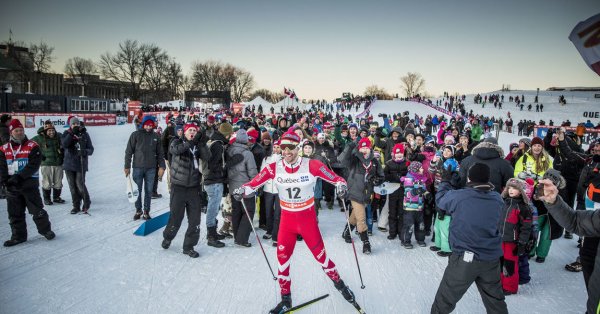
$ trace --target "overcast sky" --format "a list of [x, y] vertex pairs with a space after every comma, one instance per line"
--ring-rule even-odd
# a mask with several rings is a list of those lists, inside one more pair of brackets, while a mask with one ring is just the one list
[[509, 83], [513, 89], [545, 89], [552, 86], [600, 86], [600, 78], [588, 68], [567, 36], [576, 24], [600, 12], [600, 0], [581, 0], [490, 1], [486, 0], [364, 1], [315, 1], [311, 0], [279, 1], [145, 1], [139, 0], [71, 1], [67, 0], [39, 1], [20, 0], [4, 2], [0, 24], [0, 41], [8, 40], [9, 29], [13, 30], [13, 40], [29, 43], [44, 41], [55, 47], [54, 71], [62, 73], [66, 59], [77, 56], [97, 60], [102, 53], [116, 51], [118, 44], [126, 39], [155, 43], [177, 59], [188, 74], [193, 61], [220, 60], [244, 68], [254, 75], [257, 87], [280, 91], [284, 86], [293, 88], [300, 98], [323, 98], [331, 100], [345, 92], [361, 94], [367, 85], [377, 84], [391, 93], [400, 93], [400, 77], [409, 72], [419, 72], [426, 81], [426, 90], [436, 96], [444, 91], [463, 93], [494, 91]]

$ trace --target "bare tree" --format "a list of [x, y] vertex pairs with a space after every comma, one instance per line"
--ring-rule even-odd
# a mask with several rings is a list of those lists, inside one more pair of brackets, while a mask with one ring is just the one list
[[253, 91], [248, 97], [249, 99], [253, 99], [259, 96], [268, 101], [272, 103], [276, 103], [280, 101], [285, 95], [282, 93], [273, 92], [266, 89], [260, 89]]
[[383, 88], [376, 85], [372, 85], [365, 88], [364, 95], [367, 96], [375, 96], [379, 99], [386, 100], [391, 100], [393, 97]]
[[247, 98], [250, 91], [254, 86], [254, 77], [247, 71], [229, 64], [224, 64], [219, 61], [210, 60], [205, 62], [195, 62], [192, 66], [192, 72], [191, 76], [194, 89], [206, 91], [231, 91], [232, 95], [232, 100], [238, 102]]
[[254, 79], [252, 74], [242, 69], [236, 69], [234, 72], [235, 79], [231, 87], [232, 100], [236, 102], [240, 102], [244, 100], [248, 100], [249, 93], [254, 86]]
[[412, 97], [422, 92], [424, 87], [425, 81], [419, 73], [408, 72], [406, 76], [400, 77], [402, 84], [401, 88], [406, 92], [406, 97]]
[[50, 64], [54, 61], [54, 56], [52, 55], [54, 51], [54, 47], [50, 47], [49, 45], [42, 41], [38, 44], [34, 44], [30, 45], [29, 51], [30, 51], [33, 63], [33, 70], [40, 73], [43, 72], [50, 72]]
[[86, 59], [78, 57], [67, 59], [64, 70], [67, 75], [72, 78], [78, 83], [86, 87], [89, 83], [91, 79], [91, 76], [97, 73], [97, 69], [95, 63], [90, 59]]
[[131, 91], [130, 98], [134, 100], [139, 100], [141, 95], [141, 88], [147, 77], [149, 69], [152, 67], [158, 56], [162, 55], [162, 49], [153, 44], [141, 44], [136, 40], [127, 40], [119, 45], [119, 49], [115, 54], [107, 53], [103, 54], [100, 59], [99, 66], [101, 72], [104, 77], [109, 79], [113, 79], [130, 85]]

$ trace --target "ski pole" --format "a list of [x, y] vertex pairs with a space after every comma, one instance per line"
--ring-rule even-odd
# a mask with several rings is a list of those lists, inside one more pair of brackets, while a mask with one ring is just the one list
[[356, 251], [355, 246], [354, 240], [352, 236], [352, 232], [350, 227], [348, 209], [346, 205], [345, 199], [342, 198], [342, 203], [344, 207], [344, 210], [347, 221], [347, 225], [350, 236], [351, 241], [354, 254], [360, 279], [361, 283], [361, 289], [365, 289], [365, 286], [363, 282], [362, 276], [358, 259]]
[[269, 261], [264, 250], [262, 243], [253, 225], [253, 223], [245, 204], [244, 200], [243, 198], [240, 202], [242, 203], [242, 206], [248, 219], [253, 232], [255, 235], [261, 249], [263, 255], [266, 261], [273, 278], [273, 280], [277, 280], [277, 277], [275, 276]]

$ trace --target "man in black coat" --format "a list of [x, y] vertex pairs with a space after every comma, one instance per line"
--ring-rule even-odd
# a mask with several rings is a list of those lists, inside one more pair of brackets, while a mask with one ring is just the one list
[[206, 161], [210, 156], [206, 143], [208, 139], [203, 133], [198, 131], [198, 127], [194, 123], [189, 123], [184, 126], [184, 136], [173, 140], [169, 149], [172, 155], [171, 168], [170, 167], [172, 188], [170, 203], [170, 213], [169, 221], [163, 233], [163, 238], [162, 247], [167, 250], [176, 235], [181, 225], [184, 214], [187, 213], [188, 219], [188, 227], [183, 244], [183, 254], [189, 255], [190, 257], [197, 258], [200, 254], [194, 250], [194, 246], [198, 243], [200, 231], [200, 224], [201, 214], [200, 207], [201, 175], [199, 169], [199, 163], [198, 159]]
[[496, 192], [501, 193], [505, 184], [510, 178], [514, 177], [514, 169], [507, 160], [504, 159], [504, 151], [494, 142], [495, 138], [485, 140], [473, 148], [472, 155], [464, 159], [463, 160], [460, 167], [460, 172], [461, 186], [465, 186], [467, 182], [467, 171], [474, 163], [482, 163], [487, 165], [491, 170], [490, 181], [493, 185]]

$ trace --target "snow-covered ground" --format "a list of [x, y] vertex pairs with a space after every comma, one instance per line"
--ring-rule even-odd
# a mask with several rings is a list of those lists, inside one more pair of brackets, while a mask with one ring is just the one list
[[[203, 215], [201, 240], [197, 248], [201, 257], [193, 260], [180, 252], [187, 224], [185, 220], [169, 251], [161, 248], [162, 230], [145, 237], [134, 236], [133, 232], [142, 223], [131, 220], [135, 209], [127, 201], [122, 167], [125, 145], [133, 126], [90, 127], [89, 131], [96, 150], [90, 158], [90, 171], [86, 179], [92, 201], [91, 216], [69, 214], [70, 204], [46, 206], [57, 238], [49, 242], [38, 234], [29, 215], [28, 219], [29, 241], [11, 248], [0, 247], [0, 313], [265, 313], [279, 301], [278, 286], [271, 276], [255, 238], [251, 235], [252, 248], [235, 247], [231, 240], [226, 240], [227, 246], [221, 249], [206, 246], [206, 232]], [[369, 256], [361, 254], [361, 244], [356, 243], [366, 290], [361, 290], [351, 246], [343, 241], [340, 235], [346, 218], [336, 205], [333, 211], [323, 210], [319, 216], [321, 229], [329, 256], [335, 262], [342, 277], [355, 292], [358, 301], [368, 313], [424, 313], [429, 311], [447, 261], [426, 248], [403, 249], [398, 240], [388, 241], [385, 234], [375, 230], [372, 238], [373, 254]], [[564, 265], [573, 261], [577, 254], [576, 240], [561, 239], [554, 242], [545, 264], [531, 263], [532, 281], [527, 285], [521, 286], [518, 295], [506, 297], [510, 313], [581, 313], [585, 311], [586, 294], [581, 273], [576, 274], [564, 271]], [[329, 292], [330, 297], [305, 309], [300, 313], [352, 313], [353, 309], [337, 292], [303, 242], [298, 242], [291, 267], [293, 297], [295, 305]], [[408, 111], [423, 114], [436, 111], [416, 103], [379, 101], [371, 108], [374, 114]], [[484, 309], [476, 288], [472, 286], [457, 306], [456, 313], [482, 313]], [[152, 210], [155, 216], [168, 210], [168, 194], [164, 181], [158, 190], [165, 197], [153, 201]], [[10, 238], [10, 228], [6, 219], [0, 219], [0, 240]], [[275, 248], [263, 241], [271, 265], [276, 268]], [[519, 137], [502, 133], [499, 144], [505, 148]], [[567, 104], [565, 115], [574, 122], [580, 111]], [[548, 106], [545, 110], [557, 120], [561, 117]], [[6, 204], [3, 200], [0, 207], [3, 217], [7, 217]], [[66, 179], [63, 198], [70, 200]], [[518, 112], [510, 108], [514, 118], [518, 121]], [[28, 129], [27, 134], [32, 136], [36, 130]]]

